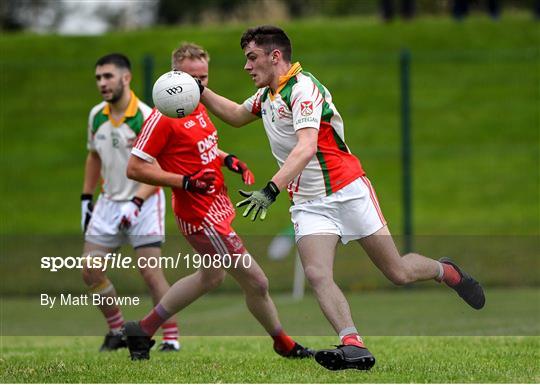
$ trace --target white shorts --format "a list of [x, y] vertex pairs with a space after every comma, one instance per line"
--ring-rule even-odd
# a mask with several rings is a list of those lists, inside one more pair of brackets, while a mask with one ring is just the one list
[[111, 248], [116, 248], [124, 244], [128, 243], [135, 247], [158, 243], [163, 243], [165, 236], [164, 218], [165, 210], [165, 195], [161, 187], [158, 192], [147, 198], [144, 203], [141, 210], [138, 223], [126, 230], [119, 230], [118, 226], [120, 218], [121, 207], [129, 201], [113, 201], [100, 194], [93, 211], [92, 216], [85, 234], [85, 241]]
[[357, 179], [333, 194], [310, 201], [291, 206], [290, 211], [292, 221], [294, 225], [296, 242], [305, 235], [322, 234], [335, 234], [341, 237], [341, 241], [345, 244], [352, 240], [359, 239], [371, 235], [386, 225], [386, 221], [382, 213], [374, 190], [368, 178], [364, 176]]

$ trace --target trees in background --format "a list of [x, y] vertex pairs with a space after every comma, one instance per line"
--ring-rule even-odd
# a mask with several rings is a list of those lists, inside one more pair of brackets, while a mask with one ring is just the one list
[[111, 30], [126, 30], [135, 29], [151, 25], [155, 23], [158, 5], [158, 0], [130, 1], [116, 1], [112, 0], [107, 2], [98, 1], [42, 0], [1, 0], [0, 5], [0, 21], [2, 30], [16, 31], [21, 30], [29, 30], [40, 33], [83, 34], [99, 34]]
[[527, 9], [533, 11], [540, 6], [540, 0], [441, 0], [437, 1], [429, 0], [198, 0], [187, 7], [184, 2], [176, 0], [159, 0], [158, 12], [158, 22], [163, 24], [190, 23], [203, 23], [207, 21], [240, 21], [251, 20], [256, 21], [273, 20], [280, 17], [292, 19], [315, 16], [379, 15], [385, 20], [389, 20], [398, 15], [409, 20], [417, 14], [442, 14], [464, 17], [470, 11], [486, 13], [496, 19], [504, 9], [515, 8]]
[[0, 21], [2, 30], [30, 30], [43, 33], [52, 32], [67, 34], [97, 34], [112, 30], [128, 30], [140, 28], [155, 24], [173, 24], [190, 23], [195, 24], [249, 21], [255, 23], [270, 22], [318, 16], [380, 15], [386, 22], [398, 15], [410, 20], [417, 14], [453, 14], [457, 19], [462, 19], [471, 11], [486, 12], [496, 19], [504, 9], [515, 8], [528, 9], [540, 16], [540, 0], [345, 0], [193, 0], [188, 2], [184, 0], [112, 0], [106, 1], [76, 0], [1, 0], [0, 5]]

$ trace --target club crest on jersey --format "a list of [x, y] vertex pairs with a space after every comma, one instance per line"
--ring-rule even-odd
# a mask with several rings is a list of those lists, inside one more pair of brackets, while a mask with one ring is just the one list
[[126, 143], [126, 147], [128, 148], [132, 148], [134, 146], [136, 139], [136, 137], [132, 137], [134, 138], [127, 138]]
[[242, 242], [235, 232], [231, 232], [227, 235], [227, 239], [230, 244], [233, 248], [235, 252], [236, 252], [241, 250], [243, 246]]
[[313, 112], [313, 103], [310, 101], [306, 101], [308, 102], [301, 102], [300, 108], [301, 106], [301, 111], [300, 111], [302, 116], [307, 116], [312, 114]]
[[277, 111], [277, 114], [280, 119], [283, 119], [287, 117], [287, 111], [285, 107], [286, 106], [280, 106]]

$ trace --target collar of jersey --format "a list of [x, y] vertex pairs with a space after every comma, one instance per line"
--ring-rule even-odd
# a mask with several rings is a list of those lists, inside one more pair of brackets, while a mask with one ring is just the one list
[[299, 62], [295, 62], [291, 67], [288, 72], [284, 75], [279, 77], [279, 80], [278, 87], [275, 93], [270, 92], [269, 95], [271, 100], [274, 100], [276, 94], [277, 95], [282, 90], [291, 78], [295, 76], [302, 71], [302, 68], [300, 63]]
[[130, 92], [130, 101], [126, 110], [123, 117], [119, 121], [113, 120], [110, 114], [110, 105], [108, 102], [103, 109], [102, 113], [108, 116], [112, 124], [117, 127], [121, 125], [125, 120], [126, 118], [135, 116], [137, 112], [138, 108], [137, 109], [138, 103], [138, 99], [132, 90]]

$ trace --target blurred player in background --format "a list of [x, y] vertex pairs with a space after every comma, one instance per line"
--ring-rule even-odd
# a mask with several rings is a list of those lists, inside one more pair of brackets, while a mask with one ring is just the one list
[[[163, 297], [159, 304], [140, 322], [127, 322], [125, 328], [132, 360], [149, 359], [149, 351], [153, 343], [151, 337], [160, 325], [172, 315], [178, 312], [209, 291], [219, 286], [224, 280], [226, 271], [238, 282], [244, 293], [248, 309], [274, 340], [274, 350], [280, 355], [290, 358], [312, 357], [312, 351], [301, 346], [285, 333], [279, 321], [277, 311], [268, 291], [268, 280], [261, 268], [251, 257], [231, 225], [235, 215], [235, 210], [228, 196], [221, 168], [225, 166], [234, 172], [241, 174], [244, 183], [250, 186], [255, 180], [247, 165], [234, 156], [218, 149], [218, 134], [203, 105], [199, 104], [189, 116], [181, 119], [175, 119], [164, 116], [156, 108], [145, 122], [142, 133], [133, 149], [128, 165], [128, 177], [146, 183], [171, 187], [173, 192], [173, 207], [179, 229], [199, 255], [218, 256], [220, 263], [209, 268], [200, 268], [194, 273], [177, 281]], [[203, 84], [208, 85], [208, 72], [209, 54], [202, 48], [192, 43], [184, 43], [172, 53], [172, 69], [187, 72]], [[226, 268], [228, 258], [234, 262], [237, 258], [247, 258], [251, 263], [233, 263], [231, 268]]]
[[[85, 234], [84, 255], [92, 259], [104, 258], [107, 253], [115, 251], [124, 243], [132, 244], [139, 261], [160, 257], [164, 233], [165, 198], [162, 188], [147, 185], [130, 180], [126, 176], [126, 169], [131, 149], [151, 108], [140, 101], [130, 88], [130, 83], [132, 78], [130, 60], [122, 54], [112, 53], [101, 58], [96, 62], [95, 75], [98, 89], [104, 101], [92, 108], [88, 121], [88, 153], [85, 166], [84, 183], [81, 197], [82, 211], [82, 229]], [[121, 332], [124, 322], [121, 310], [118, 306], [101, 305], [100, 308], [110, 328], [101, 347], [101, 351], [115, 350], [127, 346]], [[90, 292], [109, 297], [116, 297], [116, 290], [103, 270], [86, 265], [83, 271], [83, 279], [89, 287]], [[153, 300], [156, 304], [170, 287], [160, 268], [138, 268], [150, 291]], [[160, 347], [162, 351], [179, 351], [178, 330], [176, 320], [172, 318], [163, 324], [163, 341]], [[92, 201], [100, 176], [103, 181], [102, 190], [94, 208]]]
[[217, 117], [238, 128], [261, 117], [269, 140], [272, 152], [281, 167], [262, 190], [249, 192], [239, 192], [246, 198], [236, 206], [247, 206], [244, 216], [265, 218], [267, 209], [285, 187], [293, 203], [290, 209], [295, 230], [296, 240], [306, 276], [312, 287], [322, 310], [340, 338], [341, 344], [335, 349], [317, 351], [315, 358], [320, 364], [331, 370], [351, 368], [366, 370], [374, 365], [375, 359], [365, 346], [353, 322], [348, 302], [333, 278], [333, 266], [337, 244], [340, 239], [343, 244], [356, 239], [377, 267], [395, 284], [403, 285], [422, 280], [434, 279], [445, 283], [452, 288], [474, 309], [483, 308], [485, 300], [482, 288], [477, 282], [448, 259], [435, 260], [413, 253], [401, 256], [396, 248], [378, 203], [375, 192], [360, 163], [345, 144], [343, 122], [332, 100], [331, 94], [313, 75], [303, 70], [299, 62], [291, 63], [291, 43], [284, 31], [274, 26], [262, 26], [245, 31], [241, 39], [241, 45], [247, 60], [244, 67], [258, 88], [257, 92], [242, 104], [237, 104], [207, 89], [203, 90], [201, 100]]

